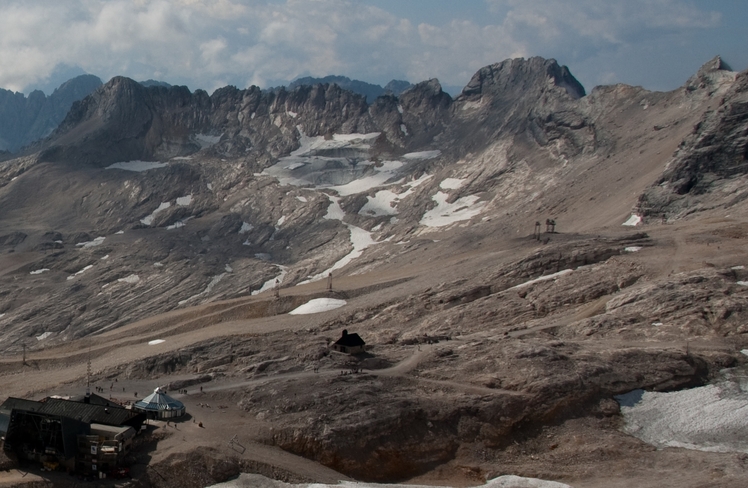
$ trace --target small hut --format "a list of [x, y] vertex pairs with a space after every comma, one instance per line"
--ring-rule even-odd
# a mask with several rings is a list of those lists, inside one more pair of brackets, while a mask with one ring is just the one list
[[349, 334], [347, 330], [343, 329], [341, 338], [333, 344], [332, 349], [343, 353], [354, 354], [366, 351], [365, 350], [365, 341], [356, 333]]
[[152, 394], [137, 402], [133, 406], [133, 410], [145, 413], [148, 418], [157, 420], [174, 418], [183, 416], [186, 410], [184, 404], [179, 401], [172, 398], [166, 394], [166, 391], [159, 387], [155, 389]]

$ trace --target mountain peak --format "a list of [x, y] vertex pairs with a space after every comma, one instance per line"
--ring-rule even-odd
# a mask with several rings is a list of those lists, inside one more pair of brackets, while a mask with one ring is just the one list
[[486, 94], [494, 94], [502, 97], [509, 94], [515, 96], [528, 90], [543, 91], [550, 85], [564, 89], [567, 95], [574, 99], [585, 96], [584, 87], [573, 76], [566, 66], [561, 66], [553, 59], [546, 59], [539, 57], [534, 57], [529, 59], [519, 58], [509, 59], [483, 68], [477, 72], [463, 90], [460, 99], [477, 99]]

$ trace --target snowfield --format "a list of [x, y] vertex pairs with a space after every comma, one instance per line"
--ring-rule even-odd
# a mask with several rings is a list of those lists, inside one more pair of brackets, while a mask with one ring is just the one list
[[[320, 483], [304, 484], [291, 484], [266, 478], [260, 475], [243, 473], [237, 479], [223, 483], [217, 484], [208, 488], [330, 488], [445, 488], [444, 486], [440, 487], [421, 485], [384, 484], [342, 481], [337, 484], [324, 484]], [[571, 488], [570, 485], [533, 478], [528, 478], [511, 475], [504, 475], [489, 481], [480, 487], [485, 488]]]
[[106, 169], [119, 169], [129, 171], [138, 172], [142, 172], [147, 171], [151, 169], [156, 169], [164, 167], [168, 165], [167, 163], [133, 160], [135, 161], [121, 162], [115, 163], [105, 168]]
[[468, 220], [480, 214], [485, 204], [482, 202], [478, 203], [479, 196], [470, 196], [462, 197], [452, 203], [447, 202], [449, 194], [439, 191], [432, 198], [438, 205], [424, 214], [420, 222], [421, 225], [434, 228], [447, 226], [460, 221]]
[[289, 312], [289, 315], [300, 315], [320, 313], [336, 309], [346, 305], [347, 301], [343, 300], [326, 298], [321, 298], [317, 299], [314, 299], [304, 304]]
[[637, 390], [615, 398], [621, 403], [621, 411], [625, 421], [624, 431], [658, 448], [677, 447], [695, 450], [719, 452], [748, 452], [748, 370], [744, 367], [722, 371], [722, 379], [713, 384], [692, 389], [665, 393]]

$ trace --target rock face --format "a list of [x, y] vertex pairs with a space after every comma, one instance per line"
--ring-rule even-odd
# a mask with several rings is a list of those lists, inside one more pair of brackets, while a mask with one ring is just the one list
[[0, 151], [6, 151], [15, 152], [27, 145], [50, 134], [65, 117], [73, 102], [80, 100], [98, 88], [102, 83], [98, 77], [91, 75], [82, 75], [68, 81], [55, 90], [50, 96], [46, 96], [40, 91], [33, 91], [27, 98], [22, 94], [0, 89]]
[[748, 172], [748, 73], [735, 74], [726, 70], [720, 59], [716, 58], [704, 66], [687, 84], [685, 90], [694, 96], [707, 92], [711, 96], [720, 97], [714, 108], [710, 108], [693, 128], [692, 134], [683, 141], [668, 168], [657, 182], [641, 196], [639, 207], [641, 214], [656, 216], [662, 214], [679, 216], [697, 209], [702, 209], [720, 204], [731, 206], [746, 198], [741, 192], [728, 191], [726, 195], [719, 190], [731, 181], [744, 180]]

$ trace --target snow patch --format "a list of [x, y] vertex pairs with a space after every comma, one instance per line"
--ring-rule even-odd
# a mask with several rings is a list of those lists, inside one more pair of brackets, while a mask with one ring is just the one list
[[72, 275], [67, 277], [67, 280], [71, 280], [78, 276], [82, 274], [86, 271], [94, 267], [92, 266], [94, 265], [89, 265], [87, 266], [86, 266], [77, 272]]
[[38, 341], [41, 341], [47, 338], [53, 334], [53, 333], [48, 331], [46, 332], [45, 332], [39, 336], [35, 336]]
[[641, 216], [634, 214], [632, 214], [627, 221], [622, 224], [624, 226], [638, 226], [642, 221], [642, 220]]
[[179, 206], [189, 206], [192, 202], [193, 197], [192, 195], [188, 195], [186, 196], [177, 198], [176, 201], [176, 205]]
[[173, 224], [167, 226], [166, 229], [167, 230], [172, 230], [184, 227], [186, 225], [185, 221], [179, 220], [181, 221], [178, 221]]
[[78, 243], [77, 242], [76, 247], [89, 248], [99, 246], [104, 243], [105, 237], [100, 236], [91, 241]]
[[254, 229], [254, 226], [251, 224], [244, 222], [243, 223], [239, 231], [238, 232], [239, 234], [243, 234], [248, 232]]
[[303, 203], [307, 203], [308, 201], [306, 197], [302, 196], [297, 196], [296, 199], [301, 202]]
[[30, 275], [38, 275], [51, 270], [47, 268], [43, 268], [41, 269], [40, 269], [30, 272]]
[[628, 252], [632, 253], [637, 252], [643, 249], [641, 246], [632, 246], [624, 248], [625, 253], [626, 252]]
[[289, 312], [289, 315], [299, 315], [320, 313], [336, 309], [346, 305], [347, 301], [343, 300], [326, 298], [321, 298], [317, 299], [314, 299], [304, 304]]
[[159, 339], [155, 339], [157, 340], [152, 340], [148, 342], [148, 345], [157, 345], [165, 342], [165, 340]]
[[398, 211], [394, 208], [394, 204], [399, 200], [398, 194], [388, 190], [382, 190], [377, 192], [374, 196], [367, 196], [367, 202], [359, 211], [359, 215], [378, 216], [387, 216], [396, 215]]
[[464, 183], [467, 179], [449, 178], [444, 179], [439, 185], [440, 188], [447, 190], [453, 190], [461, 188]]
[[153, 221], [158, 213], [170, 208], [171, 204], [168, 202], [162, 202], [157, 209], [152, 212], [151, 214], [140, 220], [141, 223], [148, 226], [152, 225]]
[[156, 169], [164, 167], [168, 165], [167, 163], [157, 162], [153, 162], [137, 160], [125, 162], [118, 162], [111, 165], [104, 169], [119, 169], [129, 171], [139, 172], [143, 172], [152, 169]]
[[202, 149], [213, 146], [219, 142], [223, 134], [216, 136], [205, 134], [195, 134], [193, 137], [195, 141], [200, 147]]
[[725, 370], [721, 379], [713, 384], [687, 390], [663, 393], [659, 392], [638, 392], [639, 400], [626, 403], [627, 397], [622, 397], [621, 412], [625, 420], [624, 431], [658, 448], [675, 447], [714, 452], [748, 452], [748, 382], [745, 368], [736, 368], [732, 370]]
[[454, 223], [472, 218], [480, 214], [485, 204], [483, 203], [477, 203], [480, 197], [474, 196], [468, 196], [460, 198], [451, 204], [447, 202], [449, 195], [443, 192], [439, 192], [431, 198], [438, 204], [435, 208], [426, 212], [421, 219], [420, 224], [431, 228], [447, 226]]
[[748, 281], [737, 281], [736, 284], [743, 286], [748, 286]]
[[406, 126], [405, 124], [401, 124], [400, 127], [401, 130], [406, 137], [408, 135], [408, 131]]
[[128, 276], [127, 277], [118, 279], [117, 281], [120, 282], [128, 283], [133, 284], [138, 283], [140, 280], [139, 276], [135, 274], [132, 274]]

